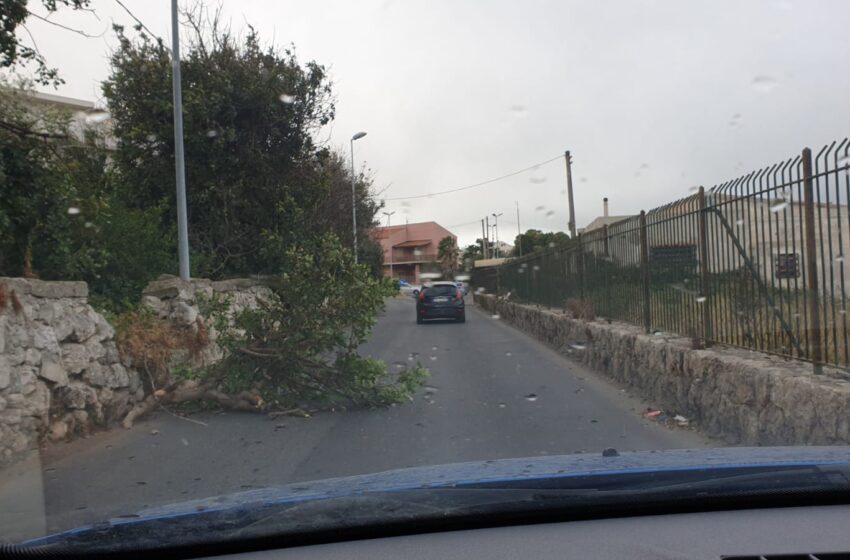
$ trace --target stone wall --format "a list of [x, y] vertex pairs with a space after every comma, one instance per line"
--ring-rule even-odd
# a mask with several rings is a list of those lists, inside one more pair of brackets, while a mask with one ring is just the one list
[[646, 399], [666, 410], [685, 415], [705, 433], [735, 443], [754, 445], [821, 445], [850, 443], [850, 383], [842, 372], [825, 368], [825, 375], [813, 375], [811, 365], [749, 351], [720, 346], [709, 349], [692, 349], [690, 339], [661, 334], [647, 335], [642, 329], [629, 324], [599, 320], [588, 322], [572, 319], [559, 311], [505, 301], [488, 294], [474, 294], [475, 302], [490, 313], [623, 384], [630, 385]]
[[0, 278], [0, 463], [7, 463], [37, 445], [45, 437], [57, 441], [86, 433], [97, 425], [105, 425], [124, 414], [130, 406], [145, 396], [138, 374], [122, 364], [114, 338], [114, 331], [107, 321], [87, 303], [88, 288], [84, 282], [46, 282], [32, 279]]
[[209, 344], [195, 355], [191, 356], [185, 353], [175, 356], [175, 360], [187, 362], [194, 367], [201, 367], [213, 364], [222, 358], [222, 350], [216, 343], [217, 333], [204, 308], [215, 302], [225, 305], [227, 315], [232, 316], [246, 309], [256, 309], [259, 303], [272, 297], [267, 278], [260, 277], [213, 281], [206, 279], [195, 279], [185, 282], [174, 276], [164, 275], [152, 282], [143, 290], [142, 303], [155, 311], [157, 316], [179, 327], [195, 330], [205, 328], [208, 334]]

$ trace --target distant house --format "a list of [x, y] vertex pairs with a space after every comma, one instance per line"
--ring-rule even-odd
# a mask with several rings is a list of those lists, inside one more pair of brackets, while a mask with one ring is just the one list
[[81, 141], [85, 138], [85, 130], [96, 130], [104, 134], [107, 148], [114, 149], [117, 144], [111, 134], [112, 126], [112, 119], [106, 111], [98, 108], [94, 102], [48, 93], [33, 91], [22, 92], [21, 98], [28, 106], [28, 110], [37, 116], [47, 113], [66, 113], [69, 119], [69, 129], [72, 136]]
[[456, 236], [448, 230], [435, 222], [414, 223], [387, 227], [379, 227], [372, 230], [373, 238], [382, 245], [384, 260], [384, 275], [419, 284], [421, 274], [426, 270], [438, 270], [438, 244], [444, 237], [449, 236], [457, 240]]
[[632, 216], [629, 215], [623, 215], [613, 216], [609, 215], [608, 203], [608, 199], [607, 197], [603, 199], [603, 215], [596, 218], [585, 227], [577, 230], [578, 234], [584, 234], [596, 230], [601, 229], [605, 226], [624, 220]]

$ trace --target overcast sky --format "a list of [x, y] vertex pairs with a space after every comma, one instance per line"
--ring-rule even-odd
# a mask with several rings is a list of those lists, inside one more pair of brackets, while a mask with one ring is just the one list
[[[695, 184], [709, 186], [850, 134], [850, 3], [844, 0], [668, 1], [406, 0], [223, 0], [224, 14], [236, 31], [251, 22], [264, 40], [282, 47], [293, 42], [302, 61], [315, 60], [330, 68], [337, 98], [337, 119], [328, 131], [332, 144], [347, 151], [350, 135], [362, 129], [369, 135], [356, 143], [356, 160], [373, 170], [377, 188], [388, 198], [425, 194], [484, 181], [572, 151], [578, 227], [601, 215], [601, 198], [609, 196], [612, 214], [631, 214], [686, 195]], [[501, 239], [511, 241], [516, 233], [516, 201], [520, 207], [522, 229], [565, 230], [568, 215], [563, 157], [530, 172], [457, 194], [386, 203], [394, 223], [434, 220], [453, 230], [463, 243], [473, 242], [481, 230], [478, 220], [491, 213], [505, 213], [500, 219]], [[112, 0], [91, 0], [96, 15], [61, 11], [54, 20], [103, 37], [88, 39], [35, 20], [27, 22], [42, 52], [68, 82], [56, 93], [96, 101], [101, 100], [99, 83], [108, 75], [108, 56], [115, 43], [110, 22], [132, 25], [132, 19]], [[122, 0], [155, 33], [170, 41], [169, 0]]]

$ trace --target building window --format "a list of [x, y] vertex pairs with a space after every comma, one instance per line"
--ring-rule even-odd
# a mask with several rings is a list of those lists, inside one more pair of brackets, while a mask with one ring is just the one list
[[776, 255], [775, 264], [775, 277], [778, 279], [788, 279], [800, 277], [799, 262], [799, 255], [795, 253], [780, 253]]

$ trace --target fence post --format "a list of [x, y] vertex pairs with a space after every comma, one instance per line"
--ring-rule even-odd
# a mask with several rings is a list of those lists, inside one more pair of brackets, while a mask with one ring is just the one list
[[713, 338], [709, 288], [708, 243], [707, 221], [706, 200], [704, 187], [700, 186], [698, 194], [698, 227], [699, 247], [700, 257], [699, 261], [700, 271], [700, 292], [699, 296], [702, 303], [703, 329], [703, 338], [704, 344], [707, 348]]
[[578, 234], [576, 238], [578, 243], [576, 245], [578, 253], [577, 257], [578, 261], [577, 263], [579, 279], [580, 296], [579, 299], [584, 300], [585, 294], [585, 269], [583, 245], [582, 238], [582, 234]]
[[610, 265], [609, 238], [608, 226], [606, 223], [603, 227], [604, 242], [603, 246], [604, 254], [604, 258], [602, 266], [600, 267], [603, 275], [604, 275], [605, 297], [604, 305], [606, 317], [611, 318], [610, 285], [610, 276], [609, 263]]
[[645, 211], [640, 211], [640, 258], [642, 278], [643, 306], [643, 316], [644, 328], [648, 334], [651, 328], [650, 286], [649, 253], [647, 233], [646, 216]]
[[813, 184], [812, 175], [812, 156], [810, 148], [804, 148], [802, 152], [803, 184], [804, 198], [805, 244], [806, 252], [805, 259], [807, 286], [807, 304], [809, 312], [809, 335], [810, 358], [814, 365], [814, 372], [817, 374], [822, 372], [822, 364], [821, 327], [818, 291], [818, 279], [816, 245]]

